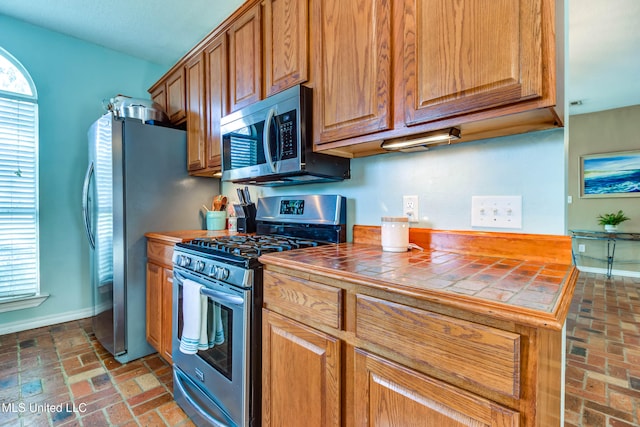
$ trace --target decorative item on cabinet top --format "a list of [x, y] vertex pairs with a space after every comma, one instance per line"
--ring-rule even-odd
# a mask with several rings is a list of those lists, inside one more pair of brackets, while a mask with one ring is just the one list
[[133, 118], [141, 120], [144, 123], [156, 124], [157, 123], [166, 123], [169, 121], [167, 116], [161, 105], [151, 100], [133, 98], [120, 94], [108, 100], [104, 99], [102, 102], [105, 111], [110, 112], [117, 118]]

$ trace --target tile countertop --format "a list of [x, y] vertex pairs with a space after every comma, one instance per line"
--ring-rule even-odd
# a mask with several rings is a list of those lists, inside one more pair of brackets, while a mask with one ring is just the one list
[[518, 259], [511, 257], [481, 255], [433, 248], [434, 244], [420, 245], [426, 248], [422, 251], [414, 249], [403, 253], [383, 252], [379, 245], [360, 243], [342, 243], [263, 255], [260, 259], [262, 263], [315, 274], [443, 304], [498, 318], [547, 328], [560, 329], [564, 323], [572, 297], [578, 270], [570, 263]]
[[227, 230], [179, 230], [177, 231], [149, 232], [144, 235], [149, 239], [160, 240], [169, 243], [178, 243], [188, 241], [196, 238], [224, 236], [228, 235], [237, 234], [236, 232], [230, 232]]

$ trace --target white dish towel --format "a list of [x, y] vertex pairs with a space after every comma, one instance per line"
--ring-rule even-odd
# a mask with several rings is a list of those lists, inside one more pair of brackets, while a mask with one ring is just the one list
[[216, 303], [217, 304], [213, 304], [213, 310], [210, 310], [210, 321], [209, 325], [211, 325], [208, 336], [209, 340], [209, 348], [224, 343], [225, 338], [224, 335], [224, 327], [222, 321], [222, 311], [220, 305]]
[[[208, 317], [206, 311], [206, 297], [200, 294], [200, 290], [204, 286], [186, 278], [183, 282], [183, 296], [182, 305], [183, 323], [182, 336], [180, 342], [179, 350], [186, 354], [193, 354], [197, 353], [200, 343], [202, 326], [204, 325], [205, 336], [207, 332], [206, 322]], [[201, 313], [204, 306], [205, 312]]]
[[224, 343], [224, 330], [222, 322], [221, 311], [220, 305], [217, 303], [212, 304], [212, 310], [209, 309], [209, 302], [207, 297], [203, 295], [201, 302], [201, 318], [200, 337], [198, 345], [198, 350], [206, 350], [220, 344]]

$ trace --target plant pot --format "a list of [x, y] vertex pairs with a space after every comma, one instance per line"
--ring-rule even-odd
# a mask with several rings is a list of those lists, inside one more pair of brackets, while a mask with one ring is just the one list
[[604, 227], [605, 231], [608, 232], [616, 232], [617, 230], [617, 225], [605, 224]]

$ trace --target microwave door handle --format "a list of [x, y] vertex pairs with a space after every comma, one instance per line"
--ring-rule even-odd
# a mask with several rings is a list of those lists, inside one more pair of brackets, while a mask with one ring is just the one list
[[265, 122], [265, 127], [263, 135], [263, 147], [265, 154], [266, 159], [272, 173], [276, 173], [277, 172], [275, 163], [272, 159], [272, 155], [270, 145], [270, 131], [273, 121], [273, 119], [276, 113], [276, 108], [271, 108], [268, 113]]

